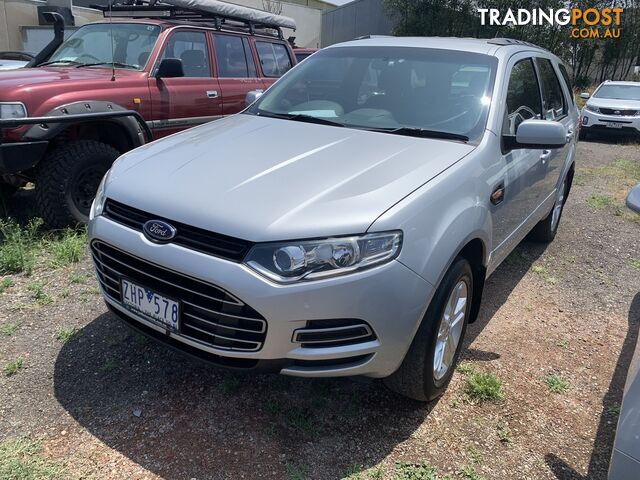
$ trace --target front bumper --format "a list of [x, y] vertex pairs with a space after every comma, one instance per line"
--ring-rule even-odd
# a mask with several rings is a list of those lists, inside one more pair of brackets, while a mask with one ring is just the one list
[[30, 141], [26, 142], [0, 143], [0, 174], [13, 174], [23, 172], [32, 168], [41, 160], [45, 153], [49, 142], [47, 141]]
[[[613, 135], [617, 134], [636, 135], [640, 134], [640, 115], [634, 116], [629, 116], [607, 115], [583, 109], [581, 112], [580, 123], [580, 129], [591, 132], [600, 132]], [[622, 124], [622, 128], [613, 128], [609, 126], [612, 124]]]
[[[385, 377], [394, 372], [402, 361], [434, 292], [434, 287], [396, 260], [378, 267], [339, 277], [290, 285], [276, 285], [244, 265], [198, 252], [173, 244], [158, 245], [150, 242], [139, 232], [101, 216], [94, 219], [89, 226], [90, 242], [98, 241], [123, 251], [130, 255], [172, 271], [215, 285], [241, 300], [265, 318], [268, 327], [261, 349], [253, 352], [226, 350], [197, 342], [180, 334], [171, 332], [153, 322], [126, 309], [107, 292], [102, 291], [107, 303], [133, 326], [138, 325], [157, 338], [198, 356], [205, 357], [224, 366], [249, 367], [269, 365], [269, 369], [296, 376], [322, 377], [362, 375], [373, 377]], [[306, 327], [309, 320], [357, 319], [364, 320], [375, 333], [375, 339], [353, 344], [324, 347], [309, 347], [293, 341], [294, 331]]]

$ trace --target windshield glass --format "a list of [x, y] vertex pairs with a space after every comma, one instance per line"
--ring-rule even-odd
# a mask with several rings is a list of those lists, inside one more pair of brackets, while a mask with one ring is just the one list
[[139, 70], [144, 68], [153, 49], [160, 32], [160, 27], [153, 25], [118, 23], [108, 24], [88, 24], [79, 29], [68, 39], [62, 44], [46, 63], [51, 65], [60, 64], [109, 64], [116, 62], [116, 68], [127, 68]]
[[640, 101], [640, 86], [630, 85], [603, 85], [594, 93], [593, 97], [598, 98], [633, 100]]
[[477, 137], [484, 129], [491, 97], [497, 61], [494, 57], [478, 54], [445, 50], [405, 47], [336, 47], [321, 51], [298, 65], [264, 94], [247, 112], [258, 115], [289, 117], [293, 120], [309, 121], [311, 117], [331, 121], [342, 126], [405, 134], [418, 131], [434, 134], [439, 133], [471, 138]]

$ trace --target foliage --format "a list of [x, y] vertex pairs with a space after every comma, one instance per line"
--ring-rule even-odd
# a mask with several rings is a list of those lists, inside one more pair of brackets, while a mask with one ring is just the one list
[[[640, 64], [640, 0], [571, 0], [567, 2], [562, 0], [521, 0], [515, 3], [511, 0], [385, 0], [387, 9], [395, 22], [394, 34], [398, 35], [427, 36], [445, 36], [487, 38], [502, 37], [528, 41], [551, 51], [563, 59], [573, 72], [575, 88], [585, 88], [594, 81], [599, 83], [607, 79], [631, 78], [633, 66]], [[571, 30], [585, 26], [579, 21], [575, 27], [570, 21], [567, 25], [533, 25], [481, 25], [478, 8], [489, 8], [498, 9], [502, 16], [510, 8], [515, 12], [519, 9], [531, 10], [540, 8], [545, 11], [561, 9], [614, 8], [623, 7], [620, 38], [572, 38]]]

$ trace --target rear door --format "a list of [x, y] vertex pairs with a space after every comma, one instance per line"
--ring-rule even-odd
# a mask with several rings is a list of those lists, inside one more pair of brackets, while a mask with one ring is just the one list
[[248, 39], [243, 36], [218, 33], [213, 33], [213, 39], [219, 84], [222, 97], [222, 106], [223, 116], [237, 113], [244, 109], [246, 95], [250, 90], [264, 89], [264, 85], [258, 74], [257, 69]]
[[564, 163], [574, 145], [571, 141], [576, 127], [575, 120], [568, 115], [569, 105], [562, 88], [560, 79], [550, 59], [537, 56], [536, 63], [542, 88], [543, 112], [543, 119], [557, 121], [563, 124], [567, 133], [567, 144], [562, 148], [544, 151], [549, 155], [545, 165], [546, 172], [542, 188], [543, 200], [555, 193], [555, 189], [558, 184]]
[[[503, 150], [501, 177], [493, 187], [493, 193], [502, 196], [492, 208], [494, 249], [493, 256], [496, 266], [522, 239], [524, 232], [528, 231], [527, 220], [540, 204], [546, 169], [542, 150], [534, 149]], [[542, 115], [542, 105], [541, 94], [533, 59], [526, 54], [520, 54], [512, 59], [507, 70], [509, 74], [507, 91], [499, 100], [505, 107], [503, 116], [502, 135], [515, 135], [518, 127], [523, 121], [530, 119], [540, 119]]]
[[[173, 32], [168, 38], [149, 80], [152, 103], [152, 121], [150, 125], [156, 137], [160, 137], [222, 117], [222, 104], [218, 79], [213, 77], [211, 46], [207, 32], [199, 30], [180, 29]], [[175, 78], [156, 78], [152, 76], [163, 58], [176, 58], [182, 60], [185, 77]]]
[[289, 48], [284, 44], [256, 38], [255, 45], [259, 60], [261, 71], [262, 69], [264, 87], [267, 88], [277, 80], [277, 79], [293, 67], [293, 62]]

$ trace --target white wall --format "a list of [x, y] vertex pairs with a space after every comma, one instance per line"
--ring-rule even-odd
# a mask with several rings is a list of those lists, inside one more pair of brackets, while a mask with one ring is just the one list
[[[320, 48], [321, 39], [322, 10], [295, 4], [282, 2], [282, 15], [290, 17], [296, 21], [297, 29], [295, 32], [289, 29], [283, 29], [283, 33], [286, 39], [290, 36], [296, 37], [296, 45], [300, 47], [315, 48]], [[234, 0], [231, 2], [253, 8], [263, 9], [263, 4], [262, 0]]]

